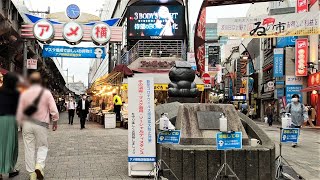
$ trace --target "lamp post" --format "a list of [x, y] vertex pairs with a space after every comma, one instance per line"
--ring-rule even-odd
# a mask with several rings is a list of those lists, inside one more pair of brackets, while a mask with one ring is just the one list
[[69, 89], [68, 76], [68, 67], [66, 70], [62, 70], [67, 72], [66, 80], [67, 88]]

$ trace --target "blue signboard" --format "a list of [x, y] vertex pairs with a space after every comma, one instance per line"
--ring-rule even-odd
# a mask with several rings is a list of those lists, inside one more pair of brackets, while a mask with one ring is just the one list
[[179, 144], [180, 142], [180, 137], [181, 133], [180, 130], [176, 130], [172, 131], [160, 131], [160, 132], [158, 136], [158, 141], [157, 139], [158, 144]]
[[284, 75], [284, 52], [283, 48], [275, 48], [274, 51], [274, 60], [273, 75], [276, 79], [278, 77], [283, 77]]
[[285, 81], [276, 81], [276, 83], [274, 84], [279, 85], [285, 85]]
[[221, 150], [238, 149], [242, 149], [242, 132], [232, 132], [228, 133], [222, 132], [220, 132], [216, 134], [216, 138], [217, 150]]
[[302, 93], [299, 91], [302, 90], [303, 86], [301, 85], [286, 85], [286, 97], [287, 103], [290, 103], [292, 98], [292, 95], [297, 94], [298, 94], [300, 98], [300, 102], [302, 102]]
[[284, 128], [286, 129], [282, 129], [281, 138], [281, 142], [284, 143], [298, 143], [299, 131], [300, 131], [299, 128]]
[[278, 88], [280, 89], [276, 89], [277, 93], [277, 98], [282, 98], [284, 95], [284, 88]]
[[156, 162], [156, 157], [128, 157], [128, 162]]
[[283, 48], [289, 46], [295, 46], [295, 42], [298, 37], [296, 36], [291, 36], [287, 37], [278, 37], [277, 39], [277, 43], [276, 47], [279, 48]]
[[79, 58], [91, 58], [104, 59], [106, 56], [105, 48], [103, 47], [76, 47], [58, 46], [44, 45], [42, 53], [43, 58], [44, 57], [60, 57]]

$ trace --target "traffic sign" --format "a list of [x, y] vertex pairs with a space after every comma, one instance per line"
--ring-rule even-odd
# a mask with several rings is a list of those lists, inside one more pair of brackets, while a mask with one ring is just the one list
[[281, 138], [281, 142], [284, 143], [298, 143], [299, 131], [301, 130], [298, 128], [284, 128], [283, 130], [282, 128]]
[[217, 150], [223, 150], [238, 149], [242, 149], [242, 132], [220, 132], [216, 134], [216, 138]]
[[179, 144], [180, 142], [180, 137], [181, 133], [180, 130], [176, 130], [172, 131], [163, 131], [159, 132], [158, 138], [157, 142], [159, 143], [157, 144]]
[[205, 72], [202, 76], [203, 82], [206, 84], [210, 84], [211, 78], [210, 79], [210, 74], [206, 73]]

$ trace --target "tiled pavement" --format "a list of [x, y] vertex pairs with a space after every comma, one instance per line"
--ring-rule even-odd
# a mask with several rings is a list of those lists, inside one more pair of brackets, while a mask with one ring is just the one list
[[[85, 130], [80, 130], [79, 119], [75, 117], [73, 126], [68, 125], [67, 117], [67, 113], [62, 113], [57, 131], [49, 130], [49, 151], [45, 171], [45, 180], [61, 180], [70, 179], [77, 180], [81, 179], [122, 180], [130, 179], [139, 180], [139, 178], [130, 178], [127, 176], [128, 172], [127, 159], [127, 130], [119, 128], [115, 129], [105, 129], [99, 124], [91, 122], [87, 122]], [[11, 180], [27, 180], [29, 177], [25, 169], [24, 160], [24, 156], [22, 139], [20, 134], [19, 143], [19, 155], [17, 167], [21, 171], [20, 175]]]
[[[284, 144], [282, 149], [282, 153], [283, 157], [287, 160], [297, 173], [307, 180], [320, 180], [320, 129], [301, 128], [301, 133], [299, 139], [299, 143], [298, 147], [294, 148], [291, 147], [291, 144]], [[277, 156], [279, 153], [280, 129], [280, 125], [275, 125], [271, 127], [264, 123], [258, 122], [257, 123], [267, 134], [276, 144]]]

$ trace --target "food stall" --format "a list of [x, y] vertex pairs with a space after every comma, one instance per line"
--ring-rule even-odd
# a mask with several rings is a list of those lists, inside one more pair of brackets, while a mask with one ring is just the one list
[[[92, 101], [90, 111], [89, 120], [97, 122], [106, 127], [104, 128], [114, 128], [115, 126], [120, 127], [123, 122], [116, 122], [115, 119], [113, 99], [113, 93], [118, 93], [122, 98], [123, 103], [127, 101], [121, 94], [121, 87], [123, 78], [133, 75], [132, 71], [124, 65], [117, 65], [112, 72], [96, 80], [92, 85], [88, 91], [88, 93], [92, 95]], [[125, 113], [125, 110], [122, 111], [122, 113]], [[125, 105], [124, 103], [123, 109], [124, 109]]]

